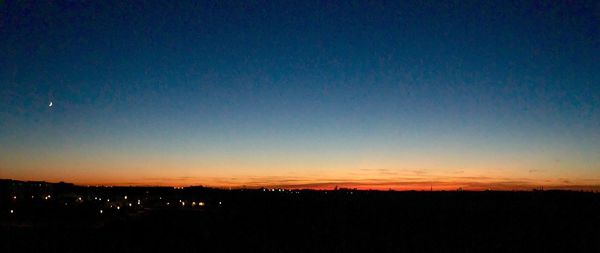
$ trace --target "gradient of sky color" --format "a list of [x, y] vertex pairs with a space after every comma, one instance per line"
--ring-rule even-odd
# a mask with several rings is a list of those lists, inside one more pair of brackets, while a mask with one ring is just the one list
[[83, 184], [253, 186], [394, 188], [399, 189], [462, 188], [528, 189], [532, 187], [592, 188], [600, 186], [600, 5], [595, 1], [171, 1], [56, 1], [51, 3], [4, 1], [0, 5], [0, 178], [27, 180], [67, 181]]

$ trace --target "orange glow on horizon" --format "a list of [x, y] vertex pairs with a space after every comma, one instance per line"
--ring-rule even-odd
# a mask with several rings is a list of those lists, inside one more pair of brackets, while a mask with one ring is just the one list
[[455, 163], [430, 162], [417, 159], [402, 162], [387, 160], [365, 159], [359, 162], [301, 163], [278, 161], [252, 162], [241, 159], [223, 163], [215, 162], [203, 164], [190, 163], [188, 167], [182, 162], [170, 164], [164, 161], [153, 164], [138, 164], [133, 162], [104, 165], [73, 160], [64, 166], [60, 163], [36, 164], [25, 164], [15, 163], [10, 169], [0, 168], [1, 178], [29, 181], [68, 182], [80, 185], [103, 186], [170, 186], [181, 187], [201, 185], [218, 188], [273, 188], [330, 190], [336, 187], [365, 190], [415, 190], [419, 191], [438, 190], [508, 190], [554, 189], [591, 190], [600, 189], [600, 179], [596, 179], [594, 171], [580, 170], [576, 172], [565, 170], [530, 170], [528, 164], [503, 164], [487, 167], [483, 161]]
[[184, 180], [179, 182], [175, 181], [167, 181], [163, 182], [151, 181], [145, 181], [127, 182], [123, 183], [106, 181], [54, 180], [46, 180], [38, 178], [14, 178], [15, 180], [30, 181], [67, 182], [82, 186], [147, 186], [170, 187], [187, 187], [200, 186], [227, 189], [258, 189], [262, 188], [273, 189], [284, 189], [288, 190], [297, 189], [320, 190], [332, 190], [336, 188], [340, 189], [373, 190], [385, 191], [389, 190], [400, 191], [452, 191], [460, 189], [470, 191], [475, 191], [496, 190], [500, 191], [523, 190], [541, 189], [574, 190], [590, 190], [595, 191], [600, 190], [600, 184], [562, 184], [554, 182], [539, 183], [531, 182], [526, 183], [522, 182], [498, 181], [488, 182], [466, 181], [432, 181], [378, 182], [374, 180], [338, 181], [299, 181], [293, 184], [269, 183], [264, 183], [260, 184], [249, 182], [226, 182], [222, 180], [210, 181], [191, 182]]

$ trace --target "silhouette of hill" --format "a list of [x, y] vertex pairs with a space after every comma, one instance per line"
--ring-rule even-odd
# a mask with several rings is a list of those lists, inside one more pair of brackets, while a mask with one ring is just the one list
[[517, 191], [513, 192], [427, 191], [357, 191], [349, 188], [327, 191], [268, 189], [248, 189], [226, 190], [201, 187], [87, 187], [64, 183], [28, 182], [1, 180], [0, 185], [0, 252], [216, 252], [466, 252], [502, 251], [531, 252], [563, 251], [568, 252], [600, 252], [600, 193], [564, 191]]

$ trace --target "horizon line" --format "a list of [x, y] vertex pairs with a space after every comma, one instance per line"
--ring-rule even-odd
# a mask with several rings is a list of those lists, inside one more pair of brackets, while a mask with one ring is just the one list
[[255, 185], [246, 185], [242, 184], [236, 185], [226, 185], [222, 186], [198, 184], [180, 185], [156, 184], [128, 183], [79, 183], [63, 181], [29, 180], [23, 180], [7, 178], [0, 178], [0, 180], [15, 181], [29, 183], [41, 183], [56, 184], [63, 183], [70, 184], [81, 187], [137, 187], [141, 188], [145, 187], [168, 188], [183, 188], [200, 187], [227, 190], [240, 190], [247, 189], [251, 190], [270, 189], [295, 190], [329, 191], [336, 190], [375, 191], [475, 191], [479, 192], [486, 191], [539, 191], [550, 190], [573, 191], [587, 191], [596, 192], [600, 191], [600, 185], [584, 185], [580, 184], [564, 185], [535, 185], [531, 184], [517, 185], [498, 185], [494, 187], [491, 183], [490, 187], [472, 186], [463, 187], [462, 184], [436, 186], [433, 184], [426, 187], [420, 184], [423, 187], [411, 187], [407, 185], [403, 187], [399, 184], [386, 186], [384, 185], [355, 184], [328, 182], [318, 183], [296, 184]]

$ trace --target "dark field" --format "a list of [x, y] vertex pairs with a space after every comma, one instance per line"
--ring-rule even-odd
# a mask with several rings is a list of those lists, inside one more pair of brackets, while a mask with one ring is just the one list
[[336, 191], [242, 190], [219, 190], [197, 187], [180, 189], [166, 188], [140, 188], [118, 187], [111, 188], [79, 187], [66, 184], [38, 184], [7, 181], [2, 184], [0, 252], [284, 252], [480, 252], [493, 251], [516, 252], [600, 252], [600, 194], [587, 192], [547, 191], [517, 192], [404, 192], [340, 190]]

